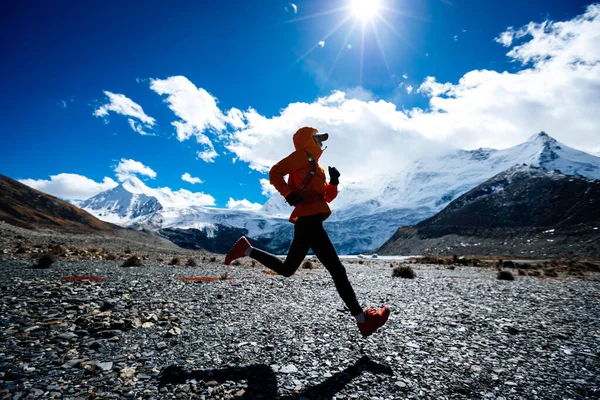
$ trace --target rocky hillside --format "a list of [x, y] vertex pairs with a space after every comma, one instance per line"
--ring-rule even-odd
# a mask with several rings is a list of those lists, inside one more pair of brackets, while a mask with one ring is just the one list
[[460, 254], [515, 255], [541, 257], [570, 256], [600, 256], [600, 181], [581, 177], [568, 176], [556, 171], [549, 171], [539, 168], [523, 165], [511, 168], [478, 186], [457, 199], [436, 215], [413, 226], [401, 227], [377, 252], [381, 254]]
[[0, 220], [15, 225], [31, 229], [35, 227], [47, 227], [57, 229], [66, 229], [107, 231], [119, 228], [114, 225], [101, 221], [90, 214], [75, 206], [64, 201], [31, 188], [17, 181], [0, 174]]
[[13, 247], [18, 244], [22, 246], [36, 244], [61, 243], [65, 244], [76, 243], [80, 246], [95, 245], [100, 244], [104, 247], [126, 247], [139, 246], [143, 248], [161, 248], [173, 251], [179, 251], [178, 247], [169, 241], [155, 234], [124, 228], [102, 221], [85, 211], [69, 203], [31, 188], [4, 175], [0, 175], [0, 244], [7, 252], [6, 247]]

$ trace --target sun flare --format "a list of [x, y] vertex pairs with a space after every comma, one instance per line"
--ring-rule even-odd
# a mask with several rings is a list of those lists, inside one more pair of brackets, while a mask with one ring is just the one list
[[355, 17], [359, 19], [364, 21], [368, 21], [372, 19], [378, 12], [381, 6], [380, 1], [376, 0], [351, 0], [350, 8]]

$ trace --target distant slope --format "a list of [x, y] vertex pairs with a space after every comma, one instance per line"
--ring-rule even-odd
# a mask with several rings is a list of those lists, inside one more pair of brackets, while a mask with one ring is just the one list
[[110, 231], [118, 228], [117, 226], [101, 221], [83, 210], [69, 203], [31, 188], [17, 181], [0, 174], [0, 219], [10, 224], [30, 229], [37, 227], [46, 227], [62, 229], [79, 229], [101, 231]]
[[401, 227], [377, 252], [381, 254], [489, 254], [522, 255], [539, 257], [560, 256], [600, 256], [600, 180], [569, 176], [554, 171], [523, 165], [513, 167], [499, 174], [461, 196], [436, 215], [413, 226]]

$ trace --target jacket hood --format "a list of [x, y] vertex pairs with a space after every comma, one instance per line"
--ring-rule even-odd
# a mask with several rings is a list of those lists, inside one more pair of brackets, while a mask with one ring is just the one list
[[315, 142], [312, 136], [314, 132], [318, 132], [317, 128], [309, 127], [300, 128], [294, 135], [293, 138], [294, 145], [296, 150], [300, 151], [304, 150], [307, 151], [318, 161], [323, 151]]

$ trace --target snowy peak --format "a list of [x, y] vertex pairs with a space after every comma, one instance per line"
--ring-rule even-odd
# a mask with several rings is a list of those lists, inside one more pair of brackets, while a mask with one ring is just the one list
[[142, 216], [149, 215], [163, 208], [155, 197], [148, 196], [141, 193], [132, 193], [131, 186], [127, 187], [125, 183], [114, 188], [99, 194], [81, 203], [80, 207], [103, 220], [118, 223]]
[[572, 175], [595, 179], [600, 179], [600, 158], [570, 147], [561, 143], [543, 131], [531, 137], [528, 141], [510, 149], [503, 150], [503, 152], [513, 155], [516, 162], [529, 164], [533, 166], [542, 167], [548, 170], [557, 170], [567, 175]]

